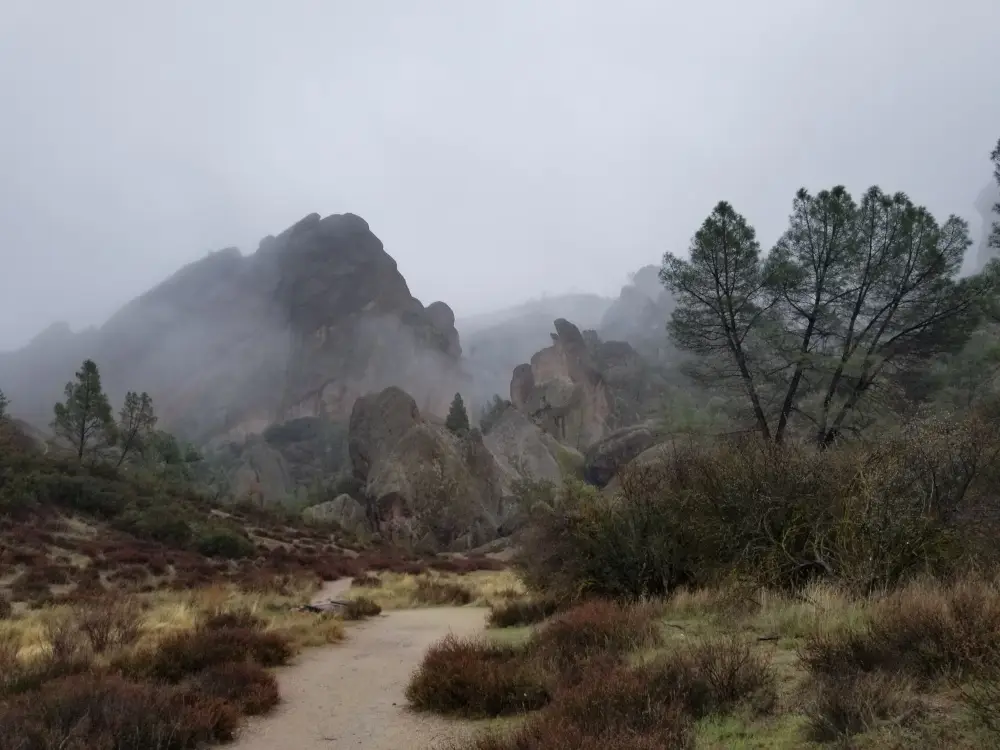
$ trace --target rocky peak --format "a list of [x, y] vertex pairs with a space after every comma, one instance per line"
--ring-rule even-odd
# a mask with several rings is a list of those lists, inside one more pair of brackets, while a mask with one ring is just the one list
[[[411, 293], [394, 260], [363, 219], [350, 213], [326, 216], [310, 214], [277, 235], [265, 237], [254, 254], [243, 257], [235, 247], [220, 250], [182, 268], [168, 279], [127, 304], [82, 346], [67, 346], [64, 331], [0, 358], [0, 380], [17, 406], [36, 402], [44, 420], [84, 355], [97, 360], [110, 396], [116, 401], [129, 389], [149, 391], [157, 404], [164, 426], [195, 440], [258, 433], [270, 423], [316, 415], [346, 421], [357, 397], [394, 385], [406, 388], [427, 412], [445, 414], [451, 398], [464, 381], [458, 364], [461, 349], [451, 309], [439, 302], [425, 308]], [[52, 380], [8, 377], [8, 373], [39, 371], [42, 365]], [[59, 347], [42, 346], [50, 337]]]

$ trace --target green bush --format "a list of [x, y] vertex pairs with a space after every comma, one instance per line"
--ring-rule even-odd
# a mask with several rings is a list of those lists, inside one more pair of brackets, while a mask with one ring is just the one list
[[228, 559], [239, 559], [251, 556], [256, 553], [256, 548], [250, 539], [238, 532], [227, 528], [210, 528], [201, 532], [196, 539], [195, 545], [198, 552], [208, 557], [216, 557]]

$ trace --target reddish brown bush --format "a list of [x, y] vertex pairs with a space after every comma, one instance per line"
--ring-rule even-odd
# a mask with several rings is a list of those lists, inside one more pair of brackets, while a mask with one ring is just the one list
[[492, 717], [522, 712], [540, 707], [549, 701], [549, 689], [544, 676], [526, 657], [523, 651], [513, 646], [496, 644], [483, 641], [462, 640], [449, 636], [428, 650], [420, 666], [412, 677], [406, 691], [407, 698], [415, 709], [472, 717]]
[[172, 636], [163, 641], [155, 653], [148, 658], [148, 662], [137, 665], [140, 670], [152, 677], [170, 682], [177, 682], [210, 667], [228, 663], [253, 662], [267, 668], [286, 664], [293, 654], [293, 650], [287, 638], [275, 632], [261, 632], [238, 628], [225, 628], [217, 630], [200, 629]]
[[240, 717], [235, 707], [223, 700], [177, 688], [131, 682], [115, 676], [80, 675], [50, 682], [38, 691], [13, 700], [0, 707], [0, 747], [22, 750], [50, 750], [57, 748], [72, 750], [187, 750], [209, 742], [223, 742], [232, 740]]
[[276, 678], [257, 665], [245, 663], [229, 663], [207, 668], [185, 684], [191, 690], [217, 699], [221, 699], [238, 707], [243, 715], [261, 715], [269, 712], [280, 702], [280, 698]]
[[576, 606], [555, 617], [532, 635], [529, 646], [534, 653], [561, 672], [597, 656], [617, 657], [641, 647], [655, 645], [661, 636], [653, 611], [649, 607], [624, 605], [602, 600], [592, 600]]
[[488, 620], [489, 627], [498, 628], [505, 628], [536, 624], [552, 616], [558, 611], [560, 604], [557, 600], [544, 597], [538, 598], [513, 598], [500, 603], [491, 605]]

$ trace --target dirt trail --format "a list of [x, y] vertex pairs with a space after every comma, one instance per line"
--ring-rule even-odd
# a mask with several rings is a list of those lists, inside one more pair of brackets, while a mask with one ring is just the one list
[[[484, 629], [484, 610], [473, 608], [435, 608], [429, 609], [392, 611], [377, 618], [350, 626], [346, 642], [304, 652], [295, 665], [276, 671], [284, 704], [270, 716], [249, 721], [234, 746], [238, 750], [311, 750], [315, 748], [373, 750], [431, 750], [444, 740], [461, 738], [473, 730], [471, 726], [428, 715], [411, 713], [406, 706], [404, 690], [412, 671], [419, 663], [429, 645], [451, 632], [465, 637]], [[334, 598], [343, 593], [350, 581], [338, 581], [327, 585], [318, 598]]]

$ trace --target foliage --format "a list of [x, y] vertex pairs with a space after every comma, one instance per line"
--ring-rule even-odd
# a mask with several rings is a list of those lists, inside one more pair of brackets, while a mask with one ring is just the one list
[[893, 408], [893, 389], [906, 374], [921, 370], [936, 355], [961, 349], [997, 292], [998, 266], [992, 263], [977, 276], [957, 278], [969, 240], [967, 223], [953, 215], [939, 225], [925, 208], [917, 206], [904, 194], [889, 195], [873, 186], [858, 203], [840, 186], [812, 195], [801, 189], [796, 196], [788, 229], [764, 260], [751, 225], [726, 202], [718, 205], [695, 236], [688, 260], [666, 253], [660, 279], [679, 299], [670, 324], [671, 336], [680, 347], [701, 355], [700, 370], [717, 382], [737, 383], [751, 407], [755, 428], [764, 439], [783, 442], [793, 421], [797, 420], [819, 446], [828, 446], [848, 430], [862, 429], [869, 421], [861, 407]]
[[10, 400], [5, 395], [1, 389], [0, 391], [0, 422], [3, 422], [9, 419], [9, 412]]
[[406, 689], [406, 697], [415, 709], [474, 718], [501, 716], [537, 708], [548, 702], [549, 694], [541, 675], [526, 662], [519, 647], [480, 641], [460, 640], [450, 635], [429, 649]]
[[120, 412], [117, 428], [117, 446], [119, 454], [116, 466], [120, 466], [131, 454], [145, 455], [157, 418], [154, 413], [152, 401], [148, 393], [144, 392], [138, 394], [130, 390], [126, 395]]
[[995, 527], [988, 519], [999, 477], [1000, 419], [982, 410], [957, 416], [924, 415], [881, 435], [872, 445], [850, 444], [823, 450], [801, 443], [778, 445], [750, 435], [719, 442], [677, 440], [658, 462], [623, 471], [621, 490], [611, 497], [567, 483], [552, 506], [539, 504], [523, 534], [516, 564], [529, 588], [563, 598], [598, 595], [625, 600], [667, 594], [679, 586], [708, 584], [735, 577], [778, 588], [795, 588], [816, 577], [832, 578], [861, 593], [896, 585], [923, 572], [948, 573], [978, 562], [988, 565], [995, 556], [990, 540]]
[[494, 394], [491, 400], [486, 403], [480, 410], [478, 426], [484, 435], [488, 434], [497, 423], [502, 416], [506, 409], [511, 407], [511, 402], [503, 398], [498, 394]]
[[459, 434], [466, 432], [470, 429], [470, 424], [468, 414], [463, 400], [460, 393], [456, 393], [451, 403], [445, 424], [448, 430], [455, 434]]
[[82, 462], [85, 455], [94, 454], [114, 442], [115, 428], [110, 405], [101, 385], [100, 373], [95, 361], [87, 359], [77, 372], [75, 382], [67, 383], [65, 389], [65, 402], [55, 404], [52, 428], [57, 436], [67, 441], [77, 453], [78, 460]]

